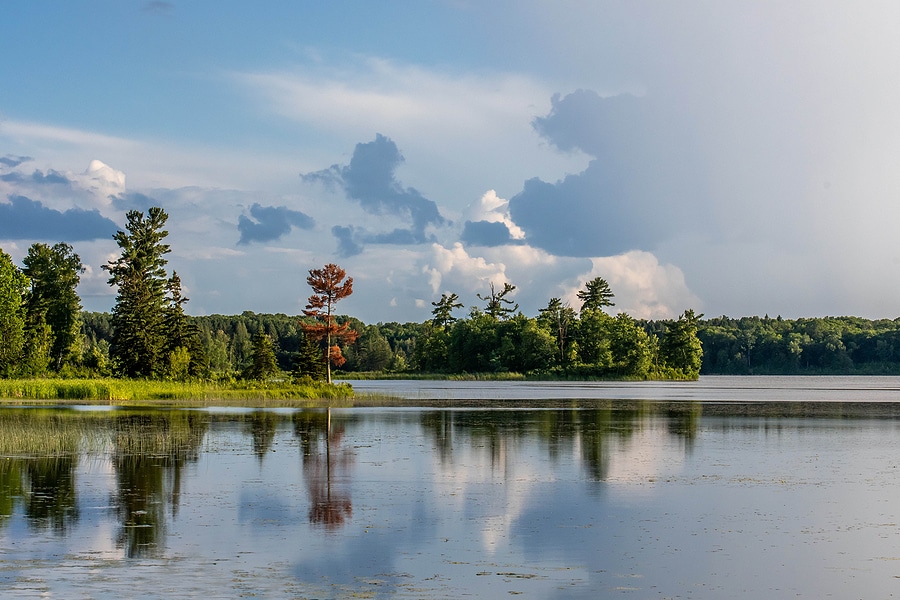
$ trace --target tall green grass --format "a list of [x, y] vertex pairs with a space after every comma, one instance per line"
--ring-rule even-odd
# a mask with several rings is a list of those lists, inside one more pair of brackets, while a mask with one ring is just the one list
[[289, 405], [293, 401], [352, 399], [353, 391], [349, 384], [332, 385], [322, 382], [311, 382], [296, 384], [284, 382], [245, 382], [225, 383], [203, 382], [179, 382], [148, 380], [104, 379], [11, 379], [0, 381], [0, 401], [7, 403], [22, 403], [26, 401], [53, 401], [63, 403], [139, 404], [143, 403], [189, 405], [207, 405], [218, 401], [231, 402], [244, 402], [255, 401], [263, 403], [277, 400]]

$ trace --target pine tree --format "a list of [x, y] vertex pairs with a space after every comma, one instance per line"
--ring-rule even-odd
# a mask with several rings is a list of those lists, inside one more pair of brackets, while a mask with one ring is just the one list
[[109, 284], [118, 286], [116, 304], [112, 312], [113, 338], [110, 352], [116, 368], [122, 374], [129, 377], [151, 377], [163, 375], [168, 370], [165, 333], [166, 285], [167, 280], [164, 255], [170, 252], [170, 246], [162, 242], [169, 233], [163, 228], [169, 216], [159, 207], [151, 207], [146, 218], [141, 211], [129, 211], [126, 216], [126, 232], [118, 231], [113, 237], [123, 252], [119, 258], [101, 267], [110, 273]]
[[588, 310], [600, 310], [607, 306], [616, 306], [611, 300], [615, 297], [607, 281], [601, 277], [596, 277], [590, 281], [586, 282], [584, 290], [577, 292], [577, 297], [583, 301], [581, 312], [583, 313]]
[[182, 295], [181, 279], [175, 271], [166, 283], [166, 298], [167, 304], [165, 309], [164, 326], [167, 337], [167, 343], [166, 350], [171, 364], [176, 356], [180, 357], [178, 362], [184, 362], [184, 354], [187, 355], [187, 365], [184, 369], [184, 374], [175, 378], [183, 378], [188, 375], [196, 377], [204, 374], [207, 370], [207, 362], [206, 353], [201, 342], [199, 329], [188, 317], [184, 311], [184, 305], [190, 300]]
[[244, 378], [251, 379], [264, 380], [279, 372], [272, 341], [270, 337], [261, 331], [254, 336], [251, 358], [251, 362], [244, 374]]

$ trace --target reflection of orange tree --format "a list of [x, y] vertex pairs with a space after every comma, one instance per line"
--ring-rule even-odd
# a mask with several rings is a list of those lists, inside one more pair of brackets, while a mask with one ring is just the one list
[[302, 413], [297, 415], [295, 422], [295, 431], [301, 438], [301, 446], [303, 453], [303, 471], [310, 499], [309, 518], [311, 523], [324, 526], [327, 530], [332, 531], [342, 527], [352, 515], [352, 502], [347, 484], [354, 461], [354, 456], [351, 450], [340, 447], [345, 427], [341, 424], [331, 427], [330, 410], [326, 413]]

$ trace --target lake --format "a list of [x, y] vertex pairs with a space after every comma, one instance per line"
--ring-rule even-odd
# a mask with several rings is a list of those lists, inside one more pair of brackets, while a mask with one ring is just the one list
[[0, 409], [0, 591], [3, 597], [114, 598], [180, 597], [391, 598], [527, 597], [544, 598], [631, 598], [890, 597], [900, 585], [900, 378], [710, 378], [698, 382], [576, 383], [472, 382], [352, 382], [358, 391], [409, 398], [410, 407], [315, 410], [147, 410], [82, 407]]

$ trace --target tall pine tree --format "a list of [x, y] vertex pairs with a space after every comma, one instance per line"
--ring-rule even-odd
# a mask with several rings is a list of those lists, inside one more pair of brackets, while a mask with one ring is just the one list
[[141, 211], [129, 211], [126, 216], [126, 232], [118, 231], [113, 237], [122, 250], [120, 258], [101, 267], [110, 273], [109, 284], [118, 286], [116, 304], [112, 313], [113, 334], [110, 354], [116, 369], [123, 375], [130, 377], [153, 377], [163, 375], [167, 370], [167, 363], [165, 326], [167, 277], [165, 267], [167, 261], [164, 257], [171, 249], [163, 241], [169, 232], [163, 229], [168, 217], [163, 208], [151, 207], [146, 217]]

